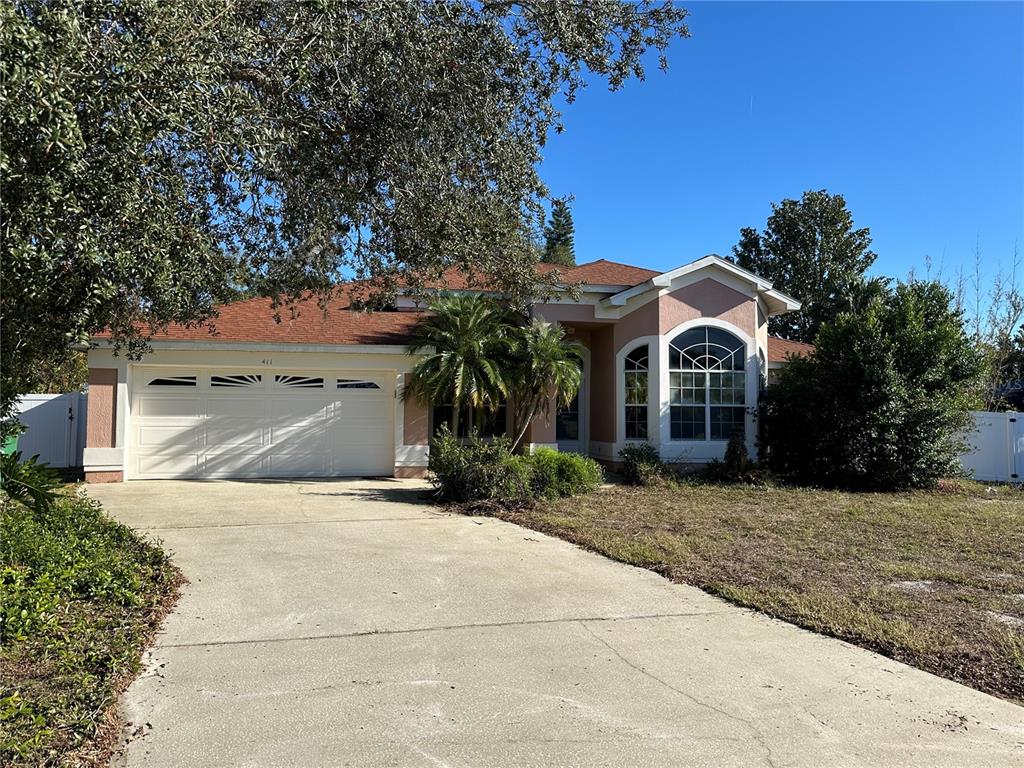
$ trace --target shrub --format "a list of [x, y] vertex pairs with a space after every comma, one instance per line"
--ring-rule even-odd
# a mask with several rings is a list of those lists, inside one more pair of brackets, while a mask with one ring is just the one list
[[503, 436], [487, 442], [474, 436], [463, 442], [456, 439], [446, 426], [442, 426], [431, 445], [429, 461], [430, 479], [442, 499], [454, 502], [494, 501], [504, 503], [521, 503], [540, 498], [550, 499], [595, 491], [604, 477], [599, 465], [590, 459], [549, 449], [540, 449], [532, 456], [515, 455], [511, 451], [512, 442]]
[[528, 500], [532, 495], [531, 471], [526, 458], [511, 454], [511, 439], [501, 437], [486, 441], [474, 435], [464, 442], [456, 438], [446, 425], [442, 425], [431, 445], [428, 466], [431, 481], [440, 497], [448, 501], [461, 502], [492, 500], [511, 502]]
[[953, 308], [951, 293], [938, 282], [912, 282], [900, 285], [885, 301], [876, 300], [860, 313], [842, 315], [820, 331], [812, 357], [791, 359], [764, 398], [764, 439], [769, 467], [783, 477], [800, 483], [852, 489], [887, 490], [934, 486], [939, 479], [957, 472], [963, 430], [969, 421], [970, 393], [980, 371], [980, 361], [963, 327], [961, 314]]
[[603, 471], [600, 465], [593, 460], [576, 454], [559, 452], [550, 448], [538, 448], [528, 459], [532, 475], [532, 487], [536, 497], [552, 499], [595, 492], [603, 480]]
[[661, 459], [657, 449], [648, 443], [632, 443], [627, 445], [618, 453], [622, 460], [621, 474], [628, 484], [646, 486], [673, 476], [671, 470]]

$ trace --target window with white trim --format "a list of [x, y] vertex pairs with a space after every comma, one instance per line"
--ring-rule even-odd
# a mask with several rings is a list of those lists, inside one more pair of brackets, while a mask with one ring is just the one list
[[624, 363], [625, 421], [625, 439], [648, 439], [649, 352], [647, 344], [637, 347], [627, 354]]
[[746, 345], [741, 339], [722, 329], [713, 327], [700, 327], [685, 331], [669, 343], [670, 439], [695, 441], [728, 440], [736, 429], [742, 434], [745, 428]]

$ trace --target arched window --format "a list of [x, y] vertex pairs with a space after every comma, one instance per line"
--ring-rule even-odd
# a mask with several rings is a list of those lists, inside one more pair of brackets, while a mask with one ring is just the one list
[[669, 347], [670, 408], [671, 438], [677, 440], [728, 440], [734, 430], [744, 431], [745, 413], [745, 378], [746, 348], [743, 341], [726, 331], [712, 327], [699, 327], [684, 332], [671, 341]]
[[648, 345], [644, 344], [634, 349], [625, 357], [624, 372], [625, 410], [625, 439], [648, 439], [648, 402], [649, 358]]

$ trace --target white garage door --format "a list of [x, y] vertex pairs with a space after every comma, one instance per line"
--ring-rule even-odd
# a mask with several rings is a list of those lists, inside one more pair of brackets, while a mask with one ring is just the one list
[[131, 432], [128, 454], [130, 478], [221, 477], [307, 477], [391, 475], [394, 467], [394, 374], [371, 372], [256, 370], [139, 366], [132, 369]]

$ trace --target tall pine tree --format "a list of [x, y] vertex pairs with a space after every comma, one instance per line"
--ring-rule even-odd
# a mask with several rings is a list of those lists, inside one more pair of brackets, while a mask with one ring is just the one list
[[571, 212], [565, 200], [557, 199], [553, 201], [551, 217], [545, 231], [545, 245], [542, 261], [563, 266], [575, 266], [574, 237], [574, 227]]

